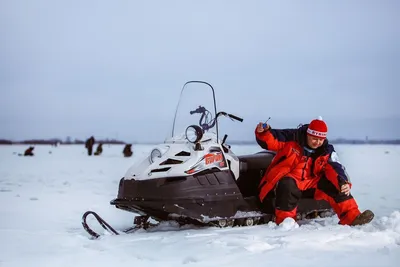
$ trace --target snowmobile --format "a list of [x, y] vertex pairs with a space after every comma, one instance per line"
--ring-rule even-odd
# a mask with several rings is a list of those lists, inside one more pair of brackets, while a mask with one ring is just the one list
[[[137, 214], [134, 220], [134, 226], [123, 231], [127, 233], [140, 228], [147, 228], [153, 225], [149, 219], [159, 222], [171, 220], [177, 221], [181, 225], [185, 224], [227, 226], [249, 226], [268, 222], [274, 220], [274, 194], [268, 196], [268, 204], [261, 206], [258, 197], [258, 186], [261, 179], [276, 154], [267, 150], [253, 154], [237, 156], [226, 142], [227, 134], [220, 140], [218, 120], [222, 117], [226, 117], [236, 121], [243, 122], [243, 118], [221, 111], [217, 112], [214, 88], [209, 83], [202, 81], [188, 81], [183, 86], [175, 113], [171, 134], [162, 144], [158, 145], [143, 159], [135, 163], [126, 173], [119, 183], [117, 198], [111, 200], [110, 204], [119, 209]], [[331, 213], [331, 208], [326, 201], [309, 198], [301, 198], [298, 208], [298, 216], [302, 218], [327, 214]], [[85, 230], [95, 238], [100, 236], [87, 225], [86, 219], [89, 214], [93, 214], [102, 227], [114, 234], [120, 234], [103, 220], [99, 215], [92, 211], [87, 211], [82, 218], [82, 223]]]

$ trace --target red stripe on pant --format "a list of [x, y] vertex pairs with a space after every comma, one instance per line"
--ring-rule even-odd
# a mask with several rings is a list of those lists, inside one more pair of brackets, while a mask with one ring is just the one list
[[356, 202], [353, 198], [337, 203], [335, 201], [333, 198], [329, 196], [325, 193], [317, 188], [314, 197], [317, 200], [324, 200], [328, 201], [330, 205], [333, 209], [339, 218], [340, 219], [339, 224], [346, 225], [350, 225], [354, 220], [361, 212], [359, 211], [358, 206]]
[[275, 223], [279, 225], [284, 219], [289, 217], [294, 219], [295, 220], [296, 220], [297, 208], [297, 207], [290, 211], [285, 211], [277, 209], [275, 209]]

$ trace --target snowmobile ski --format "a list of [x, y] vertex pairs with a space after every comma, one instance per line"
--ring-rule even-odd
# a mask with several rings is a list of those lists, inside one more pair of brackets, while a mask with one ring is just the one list
[[[101, 217], [95, 212], [91, 211], [88, 211], [83, 214], [82, 219], [82, 224], [85, 231], [95, 239], [99, 238], [101, 235], [93, 230], [94, 229], [90, 228], [87, 222], [87, 218], [89, 215], [93, 215], [97, 221], [102, 227], [104, 229], [108, 232], [113, 235], [119, 235], [121, 234], [110, 225]], [[134, 219], [134, 226], [128, 228], [120, 232], [126, 234], [132, 233], [139, 229], [148, 229], [157, 225], [149, 222], [149, 216], [136, 216]]]

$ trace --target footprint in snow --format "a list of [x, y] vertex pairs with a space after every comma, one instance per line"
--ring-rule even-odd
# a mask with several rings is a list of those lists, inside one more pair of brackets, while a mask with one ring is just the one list
[[12, 190], [10, 189], [6, 189], [2, 188], [1, 187], [0, 192], [12, 192]]
[[184, 264], [188, 264], [198, 262], [198, 260], [193, 257], [189, 257], [191, 256], [187, 257], [181, 262]]
[[280, 246], [280, 245], [275, 244], [271, 244], [264, 242], [257, 242], [255, 243], [250, 245], [244, 248], [250, 252], [258, 253], [273, 249]]

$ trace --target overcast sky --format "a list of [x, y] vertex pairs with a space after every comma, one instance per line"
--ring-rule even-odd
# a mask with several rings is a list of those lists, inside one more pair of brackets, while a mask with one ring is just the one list
[[86, 138], [92, 135], [99, 138], [117, 137], [126, 141], [163, 141], [170, 131], [181, 87], [188, 80], [205, 80], [215, 86], [218, 108], [245, 118], [243, 123], [225, 122], [221, 128], [236, 140], [250, 140], [254, 138], [255, 125], [271, 116], [270, 122], [274, 128], [296, 127], [300, 123], [306, 123], [320, 114], [328, 123], [330, 137], [369, 138], [400, 138], [400, 14], [400, 0], [358, 1], [345, 0], [335, 1], [231, 1], [202, 1], [64, 0], [0, 0], [0, 138], [15, 139], [60, 137]]

